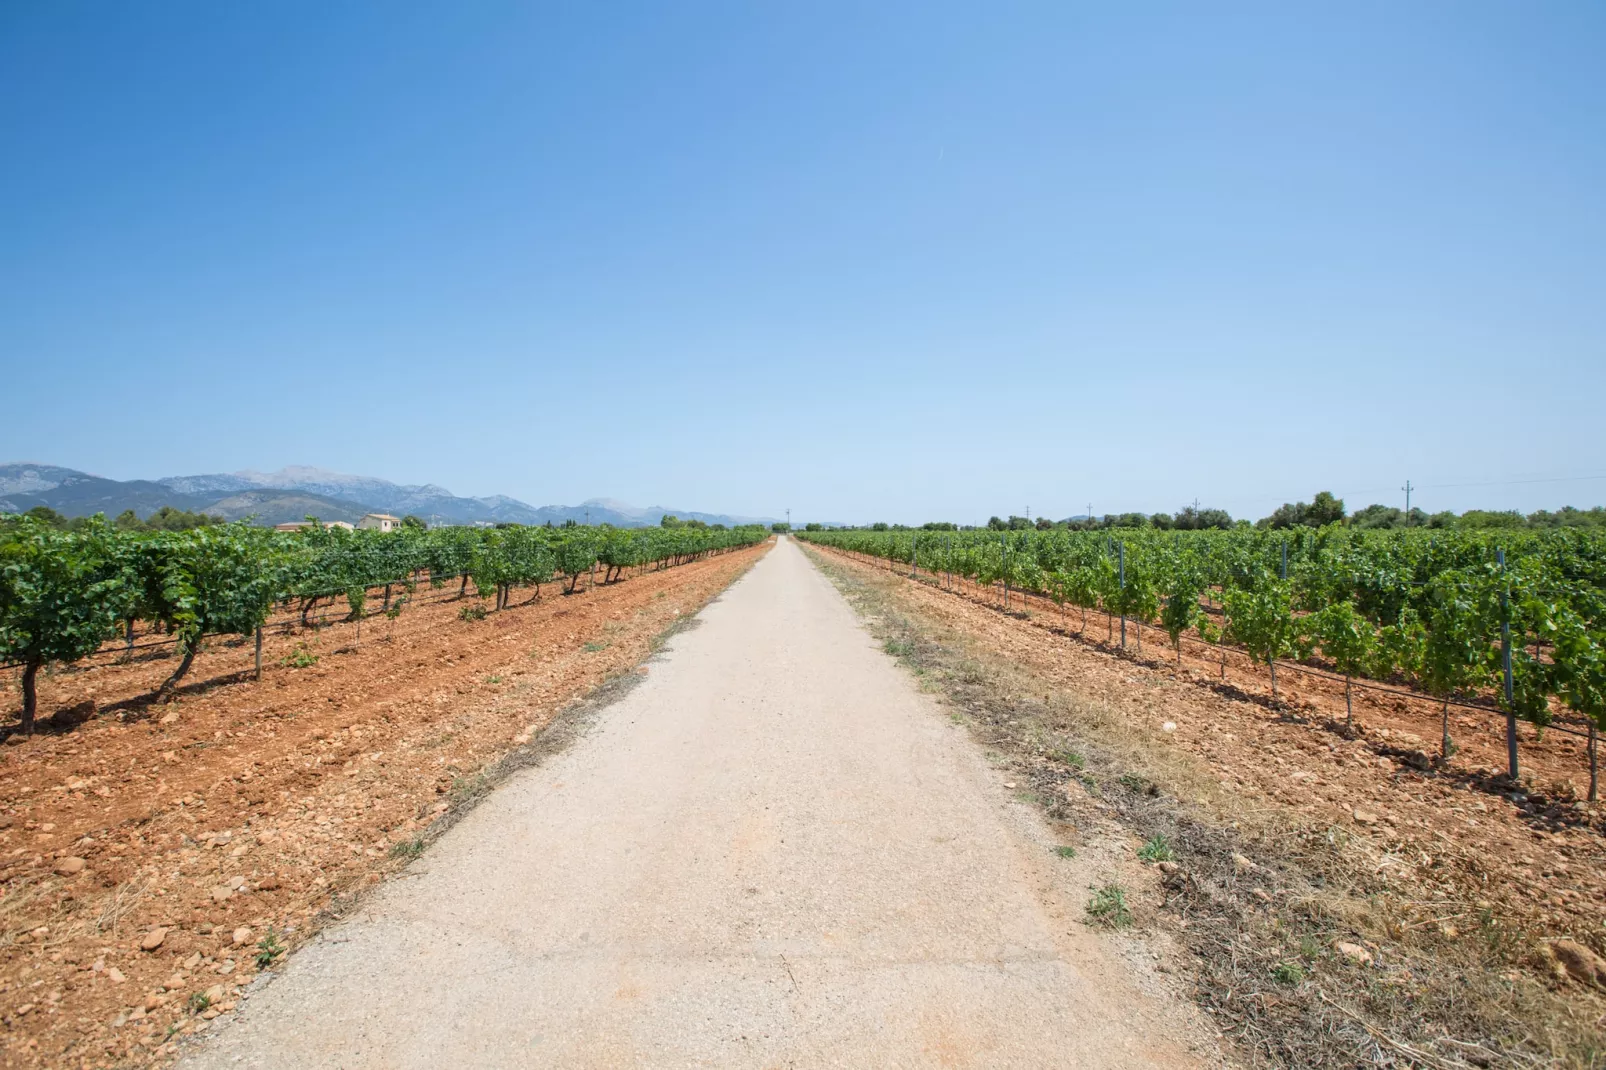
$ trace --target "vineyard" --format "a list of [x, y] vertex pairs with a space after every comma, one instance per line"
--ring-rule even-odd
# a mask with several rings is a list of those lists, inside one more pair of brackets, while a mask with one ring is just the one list
[[304, 625], [315, 607], [344, 601], [349, 619], [360, 621], [369, 613], [368, 592], [383, 587], [380, 611], [391, 617], [401, 613], [420, 582], [439, 588], [452, 581], [503, 610], [516, 590], [559, 581], [572, 594], [583, 577], [611, 582], [630, 570], [673, 565], [761, 542], [769, 533], [759, 528], [695, 529], [538, 528], [534, 527], [404, 529], [386, 533], [314, 525], [292, 534], [235, 524], [153, 533], [119, 531], [99, 520], [66, 532], [24, 517], [0, 521], [0, 664], [20, 670], [22, 701], [21, 731], [31, 733], [37, 716], [37, 676], [46, 666], [67, 666], [100, 653], [132, 654], [139, 646], [172, 644], [180, 660], [152, 696], [160, 701], [175, 693], [207, 636], [256, 636], [260, 670], [260, 630], [276, 607], [294, 611]]
[[1517, 721], [1588, 738], [1592, 800], [1596, 793], [1596, 736], [1606, 724], [1606, 537], [1573, 531], [1523, 533], [1363, 532], [1334, 527], [1283, 532], [1256, 531], [1136, 532], [1118, 539], [1095, 531], [833, 531], [800, 533], [799, 538], [924, 573], [944, 583], [972, 582], [995, 592], [1003, 608], [1025, 595], [1049, 600], [1061, 609], [1099, 610], [1120, 623], [1123, 649], [1130, 624], [1140, 645], [1144, 624], [1163, 633], [1179, 659], [1184, 642], [1235, 648], [1266, 669], [1276, 699], [1278, 667], [1314, 667], [1343, 677], [1347, 702], [1356, 678], [1413, 689], [1437, 699], [1442, 709], [1441, 763], [1455, 754], [1448, 713], [1452, 703], [1497, 711], [1507, 717], [1508, 775], [1518, 776]]

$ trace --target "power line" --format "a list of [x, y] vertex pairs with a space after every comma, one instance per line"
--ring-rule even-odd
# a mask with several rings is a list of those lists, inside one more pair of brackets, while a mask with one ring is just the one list
[[1445, 489], [1471, 487], [1520, 485], [1544, 483], [1599, 480], [1606, 479], [1606, 474], [1599, 475], [1551, 477], [1517, 480], [1432, 485], [1428, 487], [1417, 489]]

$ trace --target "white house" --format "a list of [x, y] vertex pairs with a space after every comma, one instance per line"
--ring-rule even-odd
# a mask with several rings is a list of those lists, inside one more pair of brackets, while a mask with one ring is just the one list
[[369, 513], [362, 517], [356, 526], [360, 529], [371, 530], [378, 530], [382, 532], [389, 532], [398, 529], [401, 524], [401, 519], [390, 514], [376, 513]]

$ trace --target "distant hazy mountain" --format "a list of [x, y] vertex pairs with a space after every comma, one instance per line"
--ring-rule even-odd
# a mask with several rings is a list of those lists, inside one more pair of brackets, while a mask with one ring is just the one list
[[144, 516], [166, 505], [193, 510], [205, 504], [205, 499], [179, 493], [159, 483], [147, 481], [115, 481], [56, 466], [25, 464], [0, 465], [0, 512], [22, 512], [39, 505], [47, 505], [68, 516], [88, 516], [100, 511], [112, 516], [130, 508]]
[[364, 514], [375, 510], [321, 495], [297, 491], [288, 491], [271, 488], [261, 488], [236, 492], [209, 504], [202, 511], [231, 520], [241, 520], [251, 517], [256, 524], [267, 525], [299, 521], [314, 515], [324, 521], [344, 521], [355, 524]]
[[510, 523], [534, 524], [575, 522], [607, 523], [622, 527], [658, 525], [665, 513], [712, 524], [771, 523], [770, 518], [747, 518], [654, 506], [643, 509], [611, 499], [593, 499], [576, 506], [533, 506], [502, 494], [483, 498], [458, 497], [438, 485], [402, 485], [371, 477], [351, 475], [304, 466], [290, 466], [268, 474], [254, 471], [169, 477], [154, 481], [115, 481], [56, 466], [20, 463], [0, 465], [0, 512], [20, 512], [43, 504], [71, 517], [102, 512], [112, 516], [131, 508], [144, 518], [164, 505], [241, 519], [251, 515], [259, 524], [274, 524], [314, 515], [326, 520], [355, 521], [367, 512], [414, 514], [433, 524]]
[[300, 491], [359, 507], [361, 512], [380, 511], [402, 516], [410, 513], [454, 523], [509, 521], [531, 523], [532, 508], [511, 498], [479, 499], [455, 497], [448, 489], [433, 485], [400, 485], [372, 477], [348, 475], [305, 466], [290, 466], [271, 473], [249, 471], [227, 474], [169, 477], [158, 481], [181, 493], [222, 495], [249, 490], [285, 490]]

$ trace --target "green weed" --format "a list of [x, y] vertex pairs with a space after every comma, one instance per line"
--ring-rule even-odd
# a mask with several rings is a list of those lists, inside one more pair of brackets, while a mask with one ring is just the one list
[[392, 858], [408, 860], [416, 858], [423, 852], [425, 845], [422, 837], [416, 836], [406, 840], [399, 841], [392, 846], [389, 853]]
[[278, 958], [282, 956], [287, 949], [281, 941], [276, 930], [270, 926], [268, 930], [258, 943], [255, 958], [256, 967], [260, 970], [265, 970], [272, 966]]
[[1116, 929], [1130, 927], [1133, 922], [1133, 917], [1127, 904], [1124, 888], [1118, 884], [1112, 883], [1096, 890], [1086, 908], [1087, 915], [1095, 923], [1107, 928]]
[[281, 660], [282, 666], [299, 669], [314, 666], [320, 658], [308, 650], [304, 644], [298, 644], [295, 650]]
[[1141, 861], [1152, 863], [1175, 860], [1175, 854], [1166, 837], [1160, 834], [1156, 834], [1147, 841], [1137, 852], [1137, 856]]

